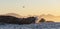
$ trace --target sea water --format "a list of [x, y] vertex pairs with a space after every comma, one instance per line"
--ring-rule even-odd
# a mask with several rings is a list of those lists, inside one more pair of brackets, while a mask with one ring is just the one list
[[26, 24], [22, 25], [16, 24], [0, 24], [0, 29], [60, 29], [60, 23], [58, 22], [56, 23], [45, 23], [33, 24]]

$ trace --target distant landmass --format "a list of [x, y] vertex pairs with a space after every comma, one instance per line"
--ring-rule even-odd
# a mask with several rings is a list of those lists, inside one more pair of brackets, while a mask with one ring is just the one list
[[39, 16], [38, 15], [39, 19], [43, 18], [47, 21], [49, 21], [60, 22], [60, 16], [55, 16], [50, 14], [44, 15], [46, 14], [43, 14]]
[[35, 23], [36, 17], [30, 17], [24, 18], [20, 18], [13, 16], [9, 16], [11, 15], [7, 16], [9, 15], [0, 15], [0, 25], [1, 23], [5, 24], [3, 23], [12, 24], [28, 24]]
[[[8, 14], [0, 15], [0, 19], [2, 19], [4, 17], [8, 18], [7, 16], [11, 16], [11, 17], [9, 17], [10, 20], [12, 18], [13, 21], [13, 18], [12, 17], [15, 17], [22, 21], [22, 22], [19, 23], [25, 22], [23, 24], [25, 24], [26, 23], [27, 24], [30, 21], [31, 23], [33, 22], [35, 22], [35, 23], [40, 23], [40, 22], [55, 22], [55, 21], [60, 21], [59, 19], [60, 19], [60, 16], [54, 16], [54, 15], [48, 14], [48, 15], [43, 14], [37, 17], [36, 16], [30, 16], [30, 17], [27, 17], [25, 18], [22, 16], [14, 13], [7, 13]], [[1, 16], [4, 16], [1, 18]], [[36, 19], [34, 20], [34, 19]], [[26, 21], [28, 21], [26, 22]], [[3, 19], [4, 20], [4, 19]], [[22, 19], [22, 20], [21, 19]], [[58, 20], [57, 20], [58, 19]], [[33, 21], [32, 20], [33, 20]], [[31, 22], [32, 21], [32, 22]], [[29, 24], [30, 24], [30, 23]]]

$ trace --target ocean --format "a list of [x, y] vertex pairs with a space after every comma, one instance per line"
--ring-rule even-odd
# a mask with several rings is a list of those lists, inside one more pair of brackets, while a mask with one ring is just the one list
[[54, 23], [51, 22], [47, 23], [45, 21], [45, 23], [33, 24], [26, 24], [22, 25], [16, 24], [0, 24], [0, 29], [60, 29], [60, 22], [55, 22], [57, 23], [52, 22]]

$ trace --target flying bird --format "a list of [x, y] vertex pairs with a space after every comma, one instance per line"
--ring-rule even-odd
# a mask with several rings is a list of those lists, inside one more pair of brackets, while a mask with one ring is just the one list
[[25, 8], [25, 6], [22, 7]]

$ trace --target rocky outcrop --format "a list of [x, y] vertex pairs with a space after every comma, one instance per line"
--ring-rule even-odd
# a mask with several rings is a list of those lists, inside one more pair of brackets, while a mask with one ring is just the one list
[[47, 21], [43, 18], [40, 18], [42, 19], [38, 22], [45, 22]]
[[22, 18], [17, 18], [13, 16], [0, 16], [0, 23], [4, 23], [13, 24], [28, 24], [35, 23], [36, 17], [32, 17]]
[[24, 18], [21, 20], [20, 21], [21, 24], [26, 24], [35, 23], [36, 17], [27, 17], [29, 18]]

